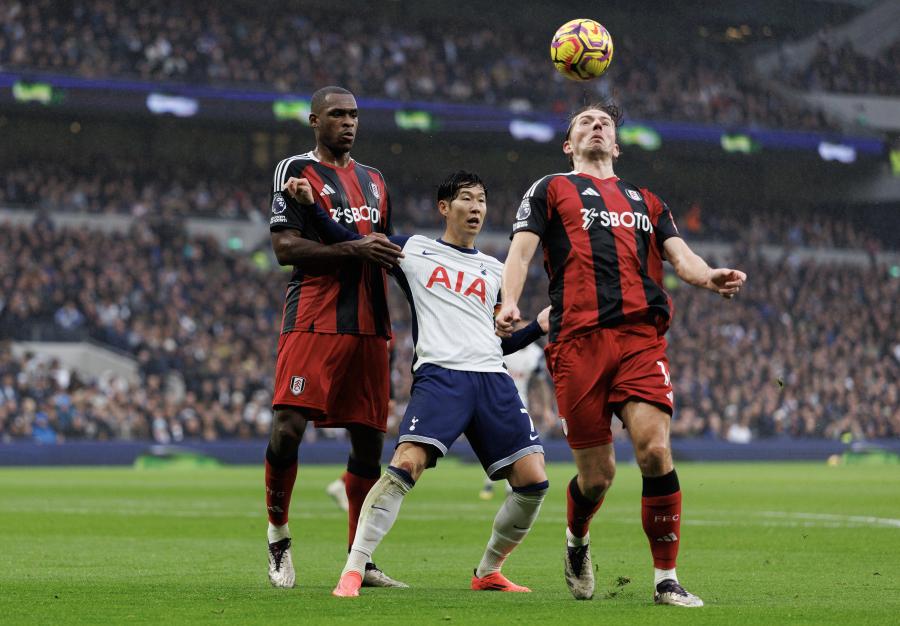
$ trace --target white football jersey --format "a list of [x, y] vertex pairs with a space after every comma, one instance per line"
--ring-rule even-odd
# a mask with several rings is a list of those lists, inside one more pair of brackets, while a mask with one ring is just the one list
[[528, 394], [528, 383], [534, 371], [542, 366], [544, 359], [544, 352], [537, 344], [532, 343], [518, 351], [507, 355], [503, 357], [510, 375], [513, 379], [525, 408], [529, 409]]
[[494, 314], [500, 291], [503, 263], [475, 249], [465, 249], [415, 234], [403, 243], [404, 257], [393, 273], [406, 295], [412, 310], [412, 334], [415, 347], [413, 372], [428, 362], [448, 369], [481, 372], [505, 372], [500, 338], [495, 333]]

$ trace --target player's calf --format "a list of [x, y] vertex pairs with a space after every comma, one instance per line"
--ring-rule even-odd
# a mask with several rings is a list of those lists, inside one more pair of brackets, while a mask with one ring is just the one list
[[539, 513], [541, 505], [549, 485], [549, 481], [545, 480], [539, 483], [516, 488], [508, 495], [495, 518], [491, 536], [476, 572], [476, 577], [483, 578], [492, 573], [499, 572], [508, 556], [526, 537]]
[[[415, 483], [411, 476], [405, 471], [391, 465], [387, 470], [371, 489], [363, 504], [359, 520], [359, 528], [341, 575], [341, 582], [345, 581], [348, 573], [355, 573], [361, 587], [374, 551], [395, 522], [405, 495], [411, 490]], [[398, 586], [404, 584], [390, 579], [395, 584], [374, 586]], [[334, 594], [342, 587], [340, 582]], [[356, 581], [348, 579], [348, 584]], [[349, 593], [341, 595], [359, 595]]]

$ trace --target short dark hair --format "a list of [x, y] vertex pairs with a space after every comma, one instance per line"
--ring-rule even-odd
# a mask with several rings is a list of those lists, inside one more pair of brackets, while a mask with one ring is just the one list
[[311, 100], [310, 109], [312, 113], [319, 114], [324, 107], [327, 96], [334, 94], [354, 96], [348, 89], [337, 86], [326, 86], [313, 93]]
[[437, 192], [437, 198], [438, 202], [444, 200], [450, 202], [457, 197], [462, 189], [478, 186], [482, 186], [487, 196], [487, 188], [483, 181], [477, 174], [463, 170], [458, 170], [447, 177], [440, 185]]
[[[599, 110], [605, 112], [611, 117], [616, 128], [620, 127], [624, 121], [624, 115], [620, 107], [610, 100], [605, 102], [592, 102], [576, 110], [570, 115], [564, 140], [568, 141], [575, 121], [582, 113], [591, 110]], [[574, 168], [574, 160], [572, 155], [567, 155], [569, 166]]]

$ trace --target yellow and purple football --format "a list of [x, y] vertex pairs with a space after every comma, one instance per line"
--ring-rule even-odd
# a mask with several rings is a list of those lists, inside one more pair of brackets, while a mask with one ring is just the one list
[[561, 26], [554, 35], [551, 44], [550, 52], [556, 70], [569, 79], [583, 81], [599, 77], [606, 71], [610, 64], [613, 54], [613, 40], [607, 29], [594, 20], [579, 18], [570, 21]]

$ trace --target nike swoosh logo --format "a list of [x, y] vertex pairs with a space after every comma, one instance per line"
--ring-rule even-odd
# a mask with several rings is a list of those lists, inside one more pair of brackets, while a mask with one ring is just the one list
[[423, 250], [422, 253], [423, 255], [427, 256], [431, 256], [436, 255], [436, 253], [425, 251], [427, 250]]
[[388, 512], [390, 512], [389, 509], [387, 509], [382, 507], [374, 506], [373, 504], [372, 508]]
[[520, 527], [514, 524], [514, 528], [522, 530], [529, 530], [529, 528], [527, 527]]
[[529, 435], [529, 439], [532, 441], [536, 440], [539, 436], [540, 435], [536, 434], [534, 435]]

